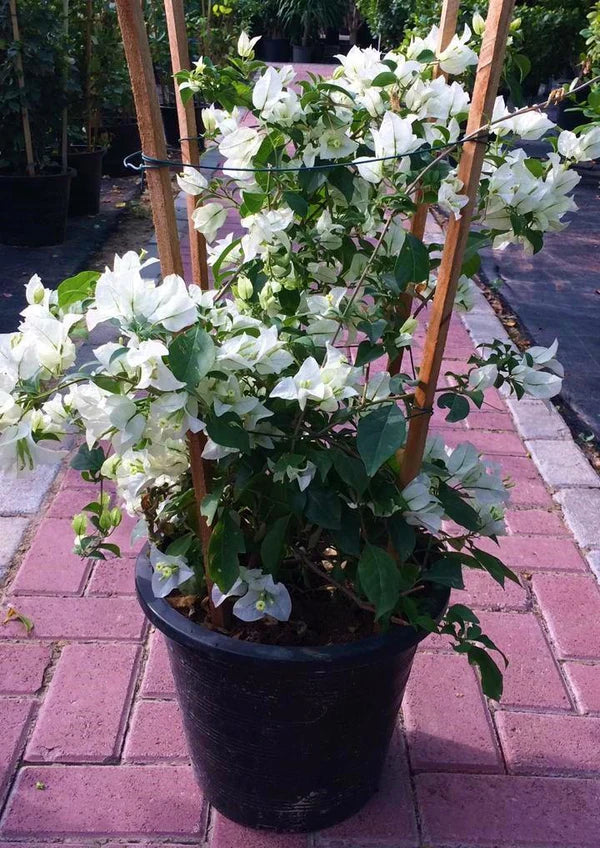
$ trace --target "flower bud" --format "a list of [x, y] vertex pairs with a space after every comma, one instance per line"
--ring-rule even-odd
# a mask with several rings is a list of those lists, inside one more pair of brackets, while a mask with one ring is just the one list
[[122, 513], [119, 507], [115, 507], [110, 510], [109, 514], [112, 526], [116, 528], [120, 525], [122, 518]]
[[472, 23], [472, 28], [474, 32], [478, 35], [483, 35], [485, 28], [485, 21], [481, 14], [475, 12], [473, 16]]
[[250, 300], [253, 294], [253, 286], [251, 281], [245, 275], [238, 277], [237, 286], [238, 295], [242, 300], [246, 301]]
[[73, 517], [71, 524], [73, 530], [77, 536], [82, 536], [86, 533], [87, 527], [87, 518], [85, 514], [79, 513]]
[[99, 526], [102, 531], [107, 531], [111, 529], [112, 525], [110, 511], [102, 511], [99, 517]]
[[511, 32], [515, 32], [519, 30], [520, 30], [521, 26], [522, 20], [520, 17], [516, 17], [511, 23], [509, 29]]

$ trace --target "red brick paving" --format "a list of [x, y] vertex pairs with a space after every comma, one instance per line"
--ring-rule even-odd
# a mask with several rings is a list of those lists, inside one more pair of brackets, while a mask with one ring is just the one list
[[[486, 392], [486, 405], [468, 424], [451, 427], [437, 414], [434, 427], [451, 443], [467, 438], [485, 450], [516, 481], [508, 518], [509, 536], [502, 539], [499, 552], [520, 573], [523, 586], [509, 585], [505, 594], [480, 572], [466, 574], [466, 591], [454, 593], [455, 600], [474, 603], [491, 635], [509, 656], [504, 702], [488, 706], [471, 667], [450, 652], [447, 638], [429, 637], [418, 654], [381, 789], [363, 811], [347, 822], [310, 837], [259, 834], [229, 823], [214, 812], [210, 820], [189, 766], [164, 641], [147, 629], [133, 594], [133, 549], [127, 539], [133, 522], [125, 520], [117, 535], [123, 547], [123, 559], [108, 563], [81, 564], [68, 555], [71, 535], [67, 519], [93, 492], [70, 470], [44, 516], [28, 553], [8, 580], [2, 598], [32, 618], [36, 628], [28, 638], [16, 621], [0, 628], [0, 767], [0, 847], [67, 845], [71, 848], [96, 848], [99, 838], [113, 848], [129, 839], [146, 848], [207, 843], [207, 848], [395, 848], [598, 848], [600, 837], [600, 590], [518, 435], [503, 399], [494, 390]], [[446, 366], [459, 370], [473, 349], [463, 326], [452, 321]]]

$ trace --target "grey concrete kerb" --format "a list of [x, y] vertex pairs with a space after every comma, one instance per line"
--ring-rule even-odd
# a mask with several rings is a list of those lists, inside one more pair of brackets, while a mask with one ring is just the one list
[[[546, 484], [552, 489], [553, 497], [561, 506], [567, 523], [580, 547], [586, 551], [589, 564], [600, 582], [600, 478], [588, 462], [583, 453], [574, 441], [564, 420], [554, 406], [548, 401], [529, 399], [521, 401], [507, 398], [506, 402], [524, 443]], [[464, 324], [476, 345], [495, 337], [506, 342], [509, 338], [505, 329], [481, 291], [476, 291], [474, 310], [461, 316]]]

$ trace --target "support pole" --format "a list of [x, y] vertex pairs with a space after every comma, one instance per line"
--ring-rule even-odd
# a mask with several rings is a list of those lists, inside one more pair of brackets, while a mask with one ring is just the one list
[[[457, 176], [463, 183], [463, 193], [469, 198], [458, 221], [452, 217], [448, 226], [433, 302], [432, 316], [426, 337], [424, 351], [405, 450], [400, 455], [402, 484], [406, 486], [420, 471], [436, 389], [447, 337], [458, 280], [461, 269], [479, 184], [480, 175], [485, 153], [485, 144], [478, 140], [464, 143]], [[490, 0], [486, 25], [478, 66], [466, 134], [474, 133], [488, 121], [492, 113], [501, 74], [514, 0]]]
[[35, 176], [35, 166], [28, 108], [26, 99], [24, 73], [17, 11], [16, 0], [9, 0], [13, 38], [16, 44], [16, 49], [14, 59], [15, 68], [21, 103], [21, 113], [26, 159], [26, 171], [28, 176]]
[[[437, 46], [437, 53], [442, 52], [448, 45], [455, 34], [460, 0], [444, 0], [441, 14]], [[417, 208], [411, 223], [410, 233], [419, 239], [423, 240], [429, 208], [428, 204], [421, 202], [422, 193], [419, 191], [417, 195]], [[400, 295], [400, 302], [396, 312], [399, 323], [404, 323], [411, 315], [413, 299], [410, 294], [405, 293]], [[392, 375], [400, 373], [403, 357], [404, 347], [398, 351], [396, 358], [390, 363], [389, 370]], [[436, 63], [434, 70], [434, 78], [442, 75], [447, 78]]]
[[[139, 0], [117, 0], [117, 10], [133, 91], [143, 151], [148, 155], [162, 160], [166, 159], [166, 142], [154, 80], [150, 51], [141, 6]], [[162, 274], [183, 274], [183, 269], [175, 213], [174, 200], [168, 168], [159, 168], [147, 170], [148, 183]], [[204, 557], [204, 563], [211, 619], [214, 625], [223, 626], [223, 608], [214, 608], [211, 601], [212, 583], [208, 575], [208, 544], [210, 536], [210, 529], [200, 511], [200, 504], [207, 491], [207, 479], [206, 464], [202, 458], [202, 434], [188, 433], [188, 440], [191, 472], [196, 499], [196, 513]]]
[[[183, 4], [183, 0], [164, 0], [173, 74], [191, 68]], [[176, 85], [176, 100], [178, 123], [180, 129], [182, 161], [187, 164], [195, 165], [199, 164], [199, 146], [197, 138], [197, 126], [193, 98], [184, 104]], [[208, 271], [206, 257], [206, 243], [203, 235], [196, 230], [193, 224], [192, 215], [195, 208], [195, 200], [193, 196], [187, 195], [188, 226], [191, 260], [192, 280], [204, 290], [208, 289]]]
[[[140, 0], [117, 0], [117, 10], [132, 86], [143, 152], [147, 155], [165, 161], [167, 154], [164, 132], [158, 99], [156, 94], [152, 64]], [[161, 268], [163, 275], [174, 273], [182, 275], [183, 271], [169, 169], [157, 168], [146, 171]]]

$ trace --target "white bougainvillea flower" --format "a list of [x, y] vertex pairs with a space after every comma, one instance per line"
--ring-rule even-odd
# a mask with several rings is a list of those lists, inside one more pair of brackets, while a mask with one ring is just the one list
[[562, 131], [559, 136], [557, 148], [559, 153], [566, 159], [576, 162], [588, 161], [600, 158], [600, 127], [596, 126], [586, 130], [579, 135], [567, 130]]
[[248, 569], [240, 566], [240, 576], [228, 592], [222, 593], [215, 584], [211, 592], [213, 604], [217, 607], [228, 597], [240, 597], [233, 607], [233, 614], [245, 622], [257, 621], [267, 616], [286, 622], [290, 617], [292, 605], [291, 598], [287, 589], [283, 583], [275, 583], [271, 574], [264, 574], [260, 569]]
[[177, 175], [177, 182], [180, 189], [186, 193], [195, 196], [200, 195], [207, 186], [207, 180], [198, 169], [190, 166], [184, 166], [183, 172]]
[[326, 388], [322, 378], [321, 369], [317, 361], [312, 357], [308, 357], [304, 362], [294, 377], [287, 377], [280, 381], [270, 393], [270, 397], [297, 401], [302, 411], [309, 400], [319, 402], [325, 398]]
[[426, 474], [422, 473], [413, 479], [402, 491], [402, 498], [405, 504], [403, 516], [407, 523], [417, 526], [421, 526], [433, 534], [438, 533], [441, 528], [444, 510], [442, 505], [431, 491], [432, 481]]
[[238, 55], [242, 58], [250, 59], [254, 58], [254, 47], [261, 37], [262, 36], [257, 36], [250, 38], [246, 32], [242, 31], [238, 39], [237, 48]]
[[202, 233], [208, 242], [212, 242], [215, 238], [219, 229], [223, 226], [227, 218], [227, 210], [219, 204], [214, 202], [210, 202], [196, 208], [192, 214], [192, 218], [195, 229]]
[[437, 54], [440, 67], [444, 72], [454, 76], [462, 74], [469, 66], [477, 64], [478, 60], [477, 54], [467, 45], [471, 37], [471, 31], [466, 24], [462, 36], [455, 34], [446, 48]]
[[348, 82], [350, 90], [358, 94], [362, 94], [370, 87], [373, 80], [382, 72], [389, 71], [389, 67], [382, 62], [380, 52], [374, 48], [361, 49], [355, 45], [345, 54], [338, 54], [334, 57], [340, 62], [341, 69], [334, 72], [334, 78], [343, 78]]
[[361, 157], [355, 161], [361, 176], [369, 182], [377, 183], [382, 179], [385, 167], [393, 171], [397, 170], [402, 164], [398, 161], [370, 161], [371, 158], [378, 159], [385, 157], [404, 157], [413, 152], [423, 145], [424, 140], [416, 136], [413, 131], [413, 121], [410, 117], [402, 118], [394, 112], [386, 112], [380, 125], [379, 130], [373, 129], [374, 157]]
[[36, 433], [36, 439], [32, 428], [33, 418], [32, 414], [28, 413], [16, 424], [6, 427], [0, 435], [0, 472], [10, 475], [23, 470], [33, 470], [37, 465], [56, 464], [60, 459], [64, 452], [44, 446], [39, 439], [40, 434]]
[[439, 206], [457, 219], [461, 218], [461, 211], [468, 202], [468, 197], [461, 193], [463, 186], [463, 182], [454, 175], [450, 175], [441, 182], [437, 201]]
[[535, 110], [515, 115], [507, 119], [508, 111], [503, 96], [497, 96], [495, 103], [492, 118], [491, 132], [500, 138], [512, 132], [524, 140], [536, 140], [540, 138], [547, 132], [557, 126], [549, 120], [546, 114]]
[[186, 559], [183, 555], [178, 556], [168, 555], [160, 551], [155, 545], [150, 545], [150, 561], [153, 568], [152, 581], [152, 589], [155, 597], [165, 597], [187, 580], [193, 577], [194, 572], [188, 564]]
[[353, 155], [359, 145], [348, 136], [344, 130], [339, 128], [332, 128], [330, 129], [324, 129], [319, 135], [319, 157], [326, 160], [342, 158]]
[[273, 480], [276, 482], [282, 482], [287, 479], [293, 482], [297, 482], [300, 491], [304, 491], [311, 483], [317, 471], [317, 466], [309, 460], [307, 460], [297, 467], [287, 463], [284, 469], [271, 462], [269, 464], [273, 472]]

